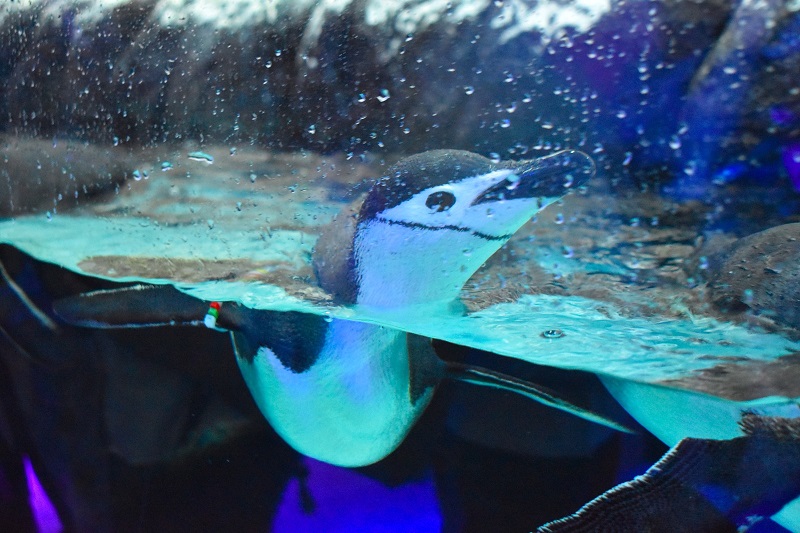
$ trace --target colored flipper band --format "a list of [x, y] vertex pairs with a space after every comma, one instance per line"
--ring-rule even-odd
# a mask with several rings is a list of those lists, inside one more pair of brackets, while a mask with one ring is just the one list
[[217, 329], [217, 320], [219, 317], [219, 312], [221, 307], [221, 303], [215, 301], [211, 302], [207, 313], [204, 318], [204, 324], [207, 328], [212, 329]]

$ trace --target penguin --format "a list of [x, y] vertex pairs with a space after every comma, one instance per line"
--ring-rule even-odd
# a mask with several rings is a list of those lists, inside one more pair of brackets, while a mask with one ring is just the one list
[[[201, 325], [206, 309], [206, 326], [230, 332], [238, 365], [259, 409], [287, 443], [305, 455], [337, 466], [358, 467], [379, 461], [399, 446], [432, 398], [436, 385], [443, 379], [453, 379], [516, 392], [540, 402], [621, 431], [630, 431], [619, 423], [565, 401], [547, 389], [491, 370], [444, 361], [437, 356], [431, 339], [381, 325], [304, 313], [251, 310], [235, 302], [205, 303], [170, 286], [137, 286], [107, 291], [97, 291], [56, 302], [55, 313], [73, 324], [96, 327], [152, 326], [182, 324]], [[320, 235], [311, 259], [320, 286], [341, 304], [374, 309], [399, 309], [415, 305], [451, 305], [473, 273], [539, 211], [585, 183], [596, 172], [592, 158], [574, 149], [523, 162], [497, 162], [467, 151], [435, 150], [403, 158], [374, 183], [362, 202], [341, 212]]]

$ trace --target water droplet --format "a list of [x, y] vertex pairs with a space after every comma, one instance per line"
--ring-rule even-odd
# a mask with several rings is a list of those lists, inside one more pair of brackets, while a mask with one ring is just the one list
[[386, 101], [390, 98], [390, 94], [388, 90], [386, 89], [381, 89], [380, 93], [381, 94], [376, 97], [378, 101], [382, 103]]
[[626, 152], [625, 154], [625, 158], [622, 164], [624, 165], [622, 166], [627, 166], [631, 163], [633, 155], [632, 152]]
[[699, 259], [699, 268], [702, 270], [706, 270], [709, 268], [709, 264], [708, 259], [706, 256], [701, 256]]
[[509, 128], [511, 125], [511, 123], [509, 119], [503, 119], [501, 123], [501, 128]]
[[514, 174], [510, 174], [506, 179], [506, 190], [515, 190], [519, 185], [522, 179], [518, 175]]
[[312, 125], [309, 126], [308, 130], [307, 130], [309, 134], [315, 134], [316, 130], [316, 126], [312, 124]]
[[49, 211], [47, 211], [46, 214], [47, 221], [50, 222], [52, 219], [52, 213]]
[[500, 156], [498, 153], [494, 152], [493, 152], [489, 154], [489, 156], [490, 160], [494, 163], [499, 163], [500, 161]]
[[676, 135], [673, 135], [669, 141], [669, 145], [671, 149], [676, 150], [680, 148], [681, 146], [681, 142], [680, 138]]
[[631, 227], [639, 227], [640, 225], [640, 220], [638, 217], [634, 217], [630, 219], [629, 223]]
[[564, 223], [565, 219], [563, 213], [557, 213], [555, 219], [555, 223], [558, 225], [560, 225]]
[[196, 151], [188, 153], [188, 158], [194, 161], [203, 162], [207, 164], [211, 164], [214, 162], [214, 158], [211, 155], [201, 151]]
[[207, 220], [207, 224], [209, 228], [209, 229], [213, 229], [215, 224], [214, 220], [213, 219], [209, 219]]
[[236, 207], [237, 211], [241, 211], [242, 209], [242, 202], [240, 201], [236, 203]]
[[743, 292], [742, 300], [744, 304], [748, 305], [748, 306], [752, 305], [754, 298], [754, 293], [752, 289], [745, 289]]
[[624, 110], [620, 110], [616, 113], [616, 117], [620, 119], [623, 119], [627, 117], [627, 112]]
[[132, 175], [134, 179], [134, 180], [139, 181], [142, 179], [142, 175], [140, 171], [137, 169], [133, 171]]
[[235, 156], [237, 152], [237, 148], [235, 147], [231, 147], [229, 150], [230, 157], [231, 156]]
[[506, 107], [506, 112], [509, 113], [513, 113], [515, 112], [517, 108], [517, 104], [516, 102], [512, 102], [509, 106]]
[[574, 182], [574, 176], [571, 174], [567, 174], [564, 179], [564, 187], [566, 188], [570, 188], [573, 186]]
[[174, 166], [170, 163], [171, 162], [165, 161], [161, 163], [161, 170], [164, 172], [171, 170], [173, 167]]
[[574, 249], [569, 246], [564, 245], [562, 249], [562, 253], [563, 257], [567, 258], [571, 258], [574, 257]]
[[467, 95], [471, 95], [475, 92], [475, 88], [472, 86], [466, 86], [465, 85], [464, 90]]
[[561, 338], [565, 335], [563, 331], [558, 329], [549, 329], [544, 331], [540, 334], [542, 338], [549, 339], [556, 339]]
[[366, 101], [366, 95], [363, 93], [359, 93], [358, 98], [358, 102], [362, 103]]
[[251, 183], [255, 183], [256, 179], [257, 179], [257, 175], [255, 173], [251, 173], [249, 174], [249, 178], [251, 182]]

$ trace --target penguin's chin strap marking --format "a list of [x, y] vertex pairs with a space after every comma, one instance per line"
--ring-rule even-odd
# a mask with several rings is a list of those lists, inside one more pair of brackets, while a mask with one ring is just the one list
[[557, 396], [555, 392], [545, 387], [505, 374], [481, 367], [451, 362], [446, 362], [443, 377], [454, 380], [507, 391], [515, 393], [543, 404], [566, 412], [587, 420], [621, 432], [633, 434], [635, 432], [629, 428], [604, 416], [573, 404]]
[[409, 228], [431, 230], [447, 230], [471, 234], [482, 239], [490, 241], [504, 241], [511, 238], [514, 234], [498, 235], [492, 235], [473, 230], [469, 228], [455, 225], [433, 226], [420, 223], [394, 220], [383, 217], [378, 217], [374, 220], [391, 225], [397, 225]]

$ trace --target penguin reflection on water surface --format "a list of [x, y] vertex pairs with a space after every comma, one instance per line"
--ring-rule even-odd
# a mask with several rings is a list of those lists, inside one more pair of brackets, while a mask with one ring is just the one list
[[[465, 151], [439, 150], [415, 155], [399, 161], [371, 188], [360, 207], [352, 214], [345, 210], [321, 235], [314, 249], [313, 264], [320, 286], [343, 303], [375, 308], [400, 308], [414, 304], [452, 303], [473, 273], [537, 212], [587, 181], [594, 173], [594, 162], [580, 151], [564, 151], [535, 160], [497, 163]], [[441, 361], [436, 355], [429, 339], [390, 327], [296, 312], [255, 311], [234, 303], [223, 303], [216, 314], [215, 327], [231, 331], [239, 368], [259, 408], [277, 432], [300, 453], [340, 466], [360, 466], [379, 461], [399, 445], [429, 402], [440, 379], [450, 378], [512, 391], [616, 429], [626, 430], [619, 424], [553, 396], [547, 389], [485, 369]], [[94, 292], [59, 302], [55, 311], [72, 323], [103, 327], [189, 323], [196, 324], [209, 305], [168, 287], [139, 286], [117, 290]]]

